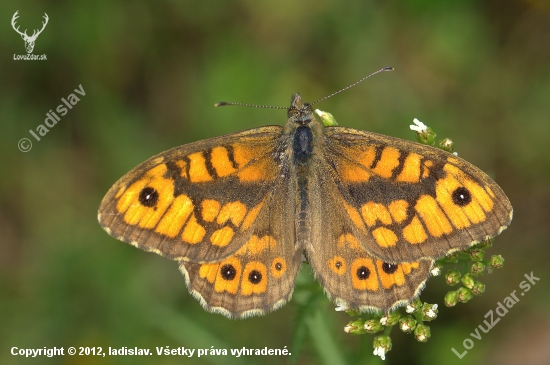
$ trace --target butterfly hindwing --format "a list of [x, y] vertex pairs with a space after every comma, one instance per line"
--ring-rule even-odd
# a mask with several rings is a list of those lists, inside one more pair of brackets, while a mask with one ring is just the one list
[[189, 290], [199, 301], [206, 310], [219, 313], [231, 318], [243, 318], [255, 315], [260, 315], [280, 307], [288, 301], [294, 289], [294, 281], [301, 265], [302, 251], [296, 244], [295, 230], [291, 229], [293, 222], [287, 219], [294, 211], [292, 184], [288, 183], [289, 175], [280, 177], [270, 193], [265, 198], [265, 206], [256, 218], [252, 234], [245, 244], [233, 255], [221, 261], [210, 263], [180, 262], [180, 268], [186, 279]]
[[397, 263], [376, 258], [363, 247], [376, 244], [374, 237], [366, 235], [366, 240], [360, 242], [353, 229], [353, 223], [340, 199], [335, 181], [331, 176], [331, 171], [322, 168], [313, 174], [316, 183], [310, 185], [310, 194], [321, 195], [323, 204], [312, 206], [310, 211], [316, 216], [312, 219], [311, 244], [307, 251], [307, 257], [316, 277], [326, 292], [335, 302], [357, 310], [382, 310], [386, 311], [409, 302], [419, 294], [429, 276], [429, 271], [434, 260], [427, 258], [418, 259], [413, 262], [401, 262]]

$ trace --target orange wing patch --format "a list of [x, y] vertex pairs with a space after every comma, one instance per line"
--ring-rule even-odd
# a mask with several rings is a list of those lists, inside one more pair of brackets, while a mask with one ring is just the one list
[[263, 201], [258, 204], [258, 205], [251, 209], [250, 209], [243, 222], [242, 227], [243, 230], [246, 230], [250, 228], [256, 220], [257, 217], [262, 207], [263, 207], [264, 201]]
[[443, 236], [441, 235], [451, 233], [453, 229], [450, 223], [434, 198], [428, 195], [422, 195], [417, 201], [415, 205], [415, 209], [424, 222], [431, 235], [437, 238]]
[[418, 183], [421, 175], [420, 168], [420, 163], [422, 156], [418, 154], [414, 153], [410, 153], [406, 158], [403, 164], [403, 168], [400, 174], [396, 177], [396, 181], [400, 182], [413, 183]]
[[368, 258], [359, 258], [354, 260], [351, 264], [351, 269], [352, 284], [355, 289], [360, 290], [364, 290], [377, 291], [379, 287], [378, 279], [376, 274], [376, 270], [372, 259]]
[[363, 250], [362, 246], [361, 245], [357, 239], [351, 234], [347, 233], [348, 234], [343, 234], [339, 237], [337, 242], [337, 246], [339, 250], [344, 250], [348, 249], [355, 250]]
[[355, 227], [361, 229], [362, 231], [366, 231], [366, 229], [363, 221], [359, 213], [355, 208], [348, 204], [343, 200], [344, 207], [348, 215]]
[[422, 243], [426, 241], [428, 237], [423, 226], [418, 217], [419, 216], [415, 216], [408, 225], [403, 228], [403, 236], [407, 242], [413, 244], [417, 244]]
[[236, 202], [231, 202], [224, 205], [221, 209], [216, 221], [219, 225], [223, 224], [230, 220], [235, 226], [239, 226], [246, 214], [247, 210], [246, 206], [242, 203], [238, 201], [234, 201]]
[[213, 200], [209, 199], [206, 199], [201, 202], [201, 206], [202, 218], [205, 222], [213, 222], [216, 217], [218, 216], [220, 209], [220, 202]]
[[389, 289], [393, 286], [402, 286], [405, 282], [405, 278], [413, 269], [418, 268], [419, 264], [418, 262], [406, 263], [394, 264], [390, 264], [377, 260], [377, 269], [382, 286], [386, 289]]
[[235, 257], [231, 257], [219, 263], [207, 264], [202, 264], [199, 270], [200, 277], [205, 279], [214, 286], [214, 291], [219, 293], [226, 291], [232, 294], [236, 294], [239, 288], [239, 284], [242, 271], [241, 261]]
[[398, 238], [396, 234], [391, 230], [387, 228], [383, 227], [379, 227], [372, 231], [372, 234], [374, 237], [379, 246], [386, 248], [388, 247], [395, 246], [398, 240]]
[[268, 279], [266, 266], [262, 263], [258, 261], [255, 261], [247, 263], [244, 269], [243, 274], [240, 293], [246, 296], [253, 294], [263, 293], [266, 291]]
[[272, 260], [271, 267], [271, 273], [273, 277], [278, 279], [279, 278], [285, 274], [287, 268], [287, 264], [285, 259], [281, 257], [276, 257], [276, 258]]
[[427, 160], [422, 163], [422, 178], [426, 178], [429, 176], [433, 163], [431, 160]]
[[389, 178], [393, 175], [393, 171], [399, 164], [399, 158], [401, 153], [398, 149], [391, 147], [385, 147], [382, 151], [380, 160], [376, 164], [372, 171], [377, 174], [384, 178]]
[[373, 163], [376, 157], [376, 152], [374, 146], [368, 146], [366, 147], [356, 147], [347, 149], [345, 153], [346, 155], [351, 157], [358, 163], [363, 166], [368, 167]]
[[273, 251], [276, 249], [277, 243], [275, 239], [271, 236], [267, 235], [260, 238], [256, 235], [252, 235], [252, 237], [247, 241], [245, 245], [238, 250], [236, 254], [239, 255], [249, 254], [252, 255], [258, 255], [262, 253], [267, 250]]
[[189, 163], [189, 178], [190, 182], [195, 183], [205, 182], [214, 180], [211, 173], [208, 169], [206, 164], [207, 162], [203, 152], [197, 152], [187, 156]]
[[117, 203], [116, 208], [119, 213], [124, 214], [124, 221], [131, 225], [137, 225], [141, 228], [149, 229], [154, 228], [159, 221], [174, 199], [174, 187], [172, 181], [163, 177], [168, 168], [164, 164], [151, 169], [145, 176], [128, 187], [122, 194]]
[[190, 244], [196, 244], [201, 242], [204, 238], [206, 234], [206, 229], [201, 225], [197, 221], [194, 213], [191, 217], [185, 226], [181, 238], [186, 242]]
[[214, 232], [211, 236], [210, 241], [213, 245], [216, 245], [222, 247], [227, 246], [231, 241], [235, 233], [233, 229], [227, 226], [222, 228], [215, 231]]
[[349, 161], [340, 161], [337, 169], [341, 179], [347, 182], [353, 182], [357, 183], [364, 182], [368, 182], [371, 176], [367, 169], [361, 166], [360, 166], [353, 162]]
[[400, 223], [406, 219], [407, 217], [407, 209], [409, 205], [407, 201], [403, 200], [396, 200], [389, 204], [388, 209], [392, 217], [395, 221], [395, 222]]
[[237, 175], [242, 182], [248, 182], [272, 180], [275, 178], [278, 169], [275, 163], [269, 156], [265, 156], [266, 152], [265, 148], [257, 147], [253, 148], [244, 146], [239, 143], [232, 145], [232, 149], [235, 163], [239, 168]]
[[335, 273], [340, 276], [346, 273], [346, 268], [347, 268], [345, 259], [341, 256], [337, 255], [328, 261], [328, 267]]
[[212, 148], [210, 156], [212, 165], [216, 172], [219, 177], [224, 177], [232, 174], [237, 171], [237, 164], [234, 162], [232, 162], [228, 148], [221, 146]]
[[371, 202], [369, 202], [362, 206], [361, 211], [362, 216], [365, 223], [370, 227], [374, 226], [378, 220], [383, 224], [388, 225], [392, 223], [392, 219], [390, 214], [386, 207], [383, 204]]
[[162, 218], [155, 230], [155, 232], [159, 233], [172, 238], [177, 236], [193, 211], [193, 202], [185, 195], [179, 195], [172, 203], [172, 204], [166, 213]]

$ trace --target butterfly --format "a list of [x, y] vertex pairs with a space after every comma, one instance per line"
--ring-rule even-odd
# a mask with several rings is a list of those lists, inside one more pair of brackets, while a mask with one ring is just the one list
[[337, 126], [326, 126], [317, 119], [310, 104], [303, 103], [300, 94], [293, 94], [285, 126], [266, 126], [191, 143], [162, 152], [137, 166], [113, 185], [100, 204], [98, 218], [100, 224], [112, 237], [178, 262], [190, 292], [206, 310], [232, 318], [241, 318], [264, 314], [281, 307], [290, 299], [304, 257], [311, 267], [316, 279], [335, 303], [359, 310], [390, 310], [408, 303], [418, 296], [429, 276], [434, 260], [500, 234], [512, 220], [512, 206], [501, 188], [482, 171], [464, 160], [443, 150], [393, 137]]

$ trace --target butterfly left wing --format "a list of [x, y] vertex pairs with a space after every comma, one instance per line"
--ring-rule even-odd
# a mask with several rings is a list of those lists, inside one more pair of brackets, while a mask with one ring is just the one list
[[480, 241], [500, 234], [509, 224], [512, 218], [512, 206], [501, 188], [483, 172], [471, 164], [446, 151], [393, 137], [341, 127], [328, 127], [324, 129], [323, 173], [329, 175], [337, 188], [336, 194], [341, 198], [333, 203], [343, 205], [343, 211], [351, 223], [349, 229], [367, 251], [373, 256], [391, 263], [416, 261], [424, 257], [436, 259], [454, 251], [464, 249]]
[[279, 177], [280, 165], [277, 152], [282, 131], [281, 126], [268, 126], [196, 142], [177, 147], [153, 157], [139, 165], [116, 182], [103, 199], [99, 208], [98, 220], [103, 228], [112, 236], [147, 251], [151, 251], [174, 260], [191, 260], [203, 262], [218, 261], [230, 256], [249, 240], [255, 227], [256, 218], [265, 207], [265, 198]]

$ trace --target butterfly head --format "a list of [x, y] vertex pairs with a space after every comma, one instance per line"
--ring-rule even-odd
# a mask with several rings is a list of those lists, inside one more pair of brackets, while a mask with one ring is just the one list
[[288, 118], [295, 123], [302, 125], [306, 125], [310, 123], [314, 119], [313, 114], [312, 106], [308, 103], [303, 103], [303, 102], [299, 93], [297, 93], [292, 95], [291, 100], [291, 105], [288, 110]]

